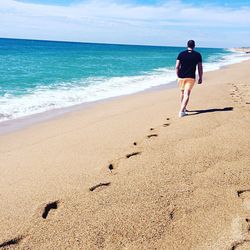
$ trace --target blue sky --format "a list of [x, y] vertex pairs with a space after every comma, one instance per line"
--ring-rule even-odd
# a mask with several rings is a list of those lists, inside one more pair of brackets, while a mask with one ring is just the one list
[[[186, 3], [199, 6], [206, 5], [210, 5], [225, 6], [234, 8], [237, 7], [249, 6], [250, 5], [250, 1], [248, 0], [233, 0], [229, 1], [215, 0], [209, 0], [211, 1], [203, 0], [194, 0], [190, 1], [191, 0], [183, 2]], [[69, 5], [84, 2], [81, 0], [19, 0], [20, 2], [37, 3], [51, 5]], [[125, 0], [119, 2], [125, 2], [139, 4], [145, 4], [149, 5], [160, 4], [165, 2], [167, 1], [159, 0], [131, 0], [123, 1]]]
[[0, 20], [1, 24], [0, 37], [24, 38], [54, 40], [111, 43], [136, 44], [161, 45], [169, 45], [180, 46], [185, 45], [186, 40], [192, 39], [196, 40], [197, 45], [205, 47], [233, 47], [250, 46], [250, 0], [228, 1], [222, 1], [216, 0], [212, 1], [198, 0], [186, 1], [174, 0], [85, 0], [0, 0]]

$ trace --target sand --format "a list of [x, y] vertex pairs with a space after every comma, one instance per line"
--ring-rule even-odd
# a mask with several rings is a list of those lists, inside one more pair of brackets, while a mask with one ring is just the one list
[[231, 249], [250, 249], [250, 111], [250, 60], [212, 72], [206, 73], [204, 77], [204, 84], [195, 86], [188, 108], [189, 115], [181, 119], [177, 117], [179, 106], [179, 89], [157, 90], [124, 97], [92, 106], [84, 110], [72, 112], [48, 121], [39, 123], [18, 131], [0, 136], [0, 196], [1, 200], [0, 213], [0, 249], [15, 249]]

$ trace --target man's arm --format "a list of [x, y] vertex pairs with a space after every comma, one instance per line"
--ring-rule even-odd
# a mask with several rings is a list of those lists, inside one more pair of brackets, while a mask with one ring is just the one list
[[198, 84], [201, 84], [202, 82], [203, 73], [203, 69], [202, 62], [199, 62], [198, 65], [198, 71], [199, 77]]
[[181, 60], [177, 60], [176, 63], [176, 74], [178, 78], [179, 76], [179, 71], [181, 66], [180, 61]]

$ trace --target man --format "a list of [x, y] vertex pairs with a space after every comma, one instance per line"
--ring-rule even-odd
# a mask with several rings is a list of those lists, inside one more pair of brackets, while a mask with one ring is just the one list
[[203, 70], [202, 63], [202, 57], [200, 53], [195, 51], [194, 52], [195, 45], [195, 41], [191, 40], [189, 40], [187, 44], [188, 49], [184, 51], [179, 54], [177, 58], [176, 65], [176, 73], [178, 78], [178, 82], [180, 87], [181, 93], [181, 106], [180, 110], [179, 115], [180, 118], [186, 115], [186, 109], [189, 99], [191, 91], [195, 83], [195, 80], [196, 68], [198, 64], [198, 73], [199, 75], [198, 84], [202, 83]]

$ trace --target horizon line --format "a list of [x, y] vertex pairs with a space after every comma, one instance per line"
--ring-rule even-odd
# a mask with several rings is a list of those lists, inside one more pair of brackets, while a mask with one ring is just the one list
[[[46, 39], [28, 38], [24, 38], [6, 37], [0, 37], [0, 39], [17, 40], [37, 41], [48, 42], [67, 43], [71, 43], [86, 44], [91, 44], [108, 45], [127, 46], [142, 46], [147, 47], [145, 46], [152, 47], [173, 47], [186, 48], [187, 46], [168, 45], [157, 45], [139, 44], [135, 44], [117, 43], [97, 42], [86, 42], [80, 41], [62, 40], [54, 40]], [[195, 48], [210, 48], [225, 49], [240, 48], [244, 48], [242, 47], [220, 47], [202, 47], [198, 46]]]

